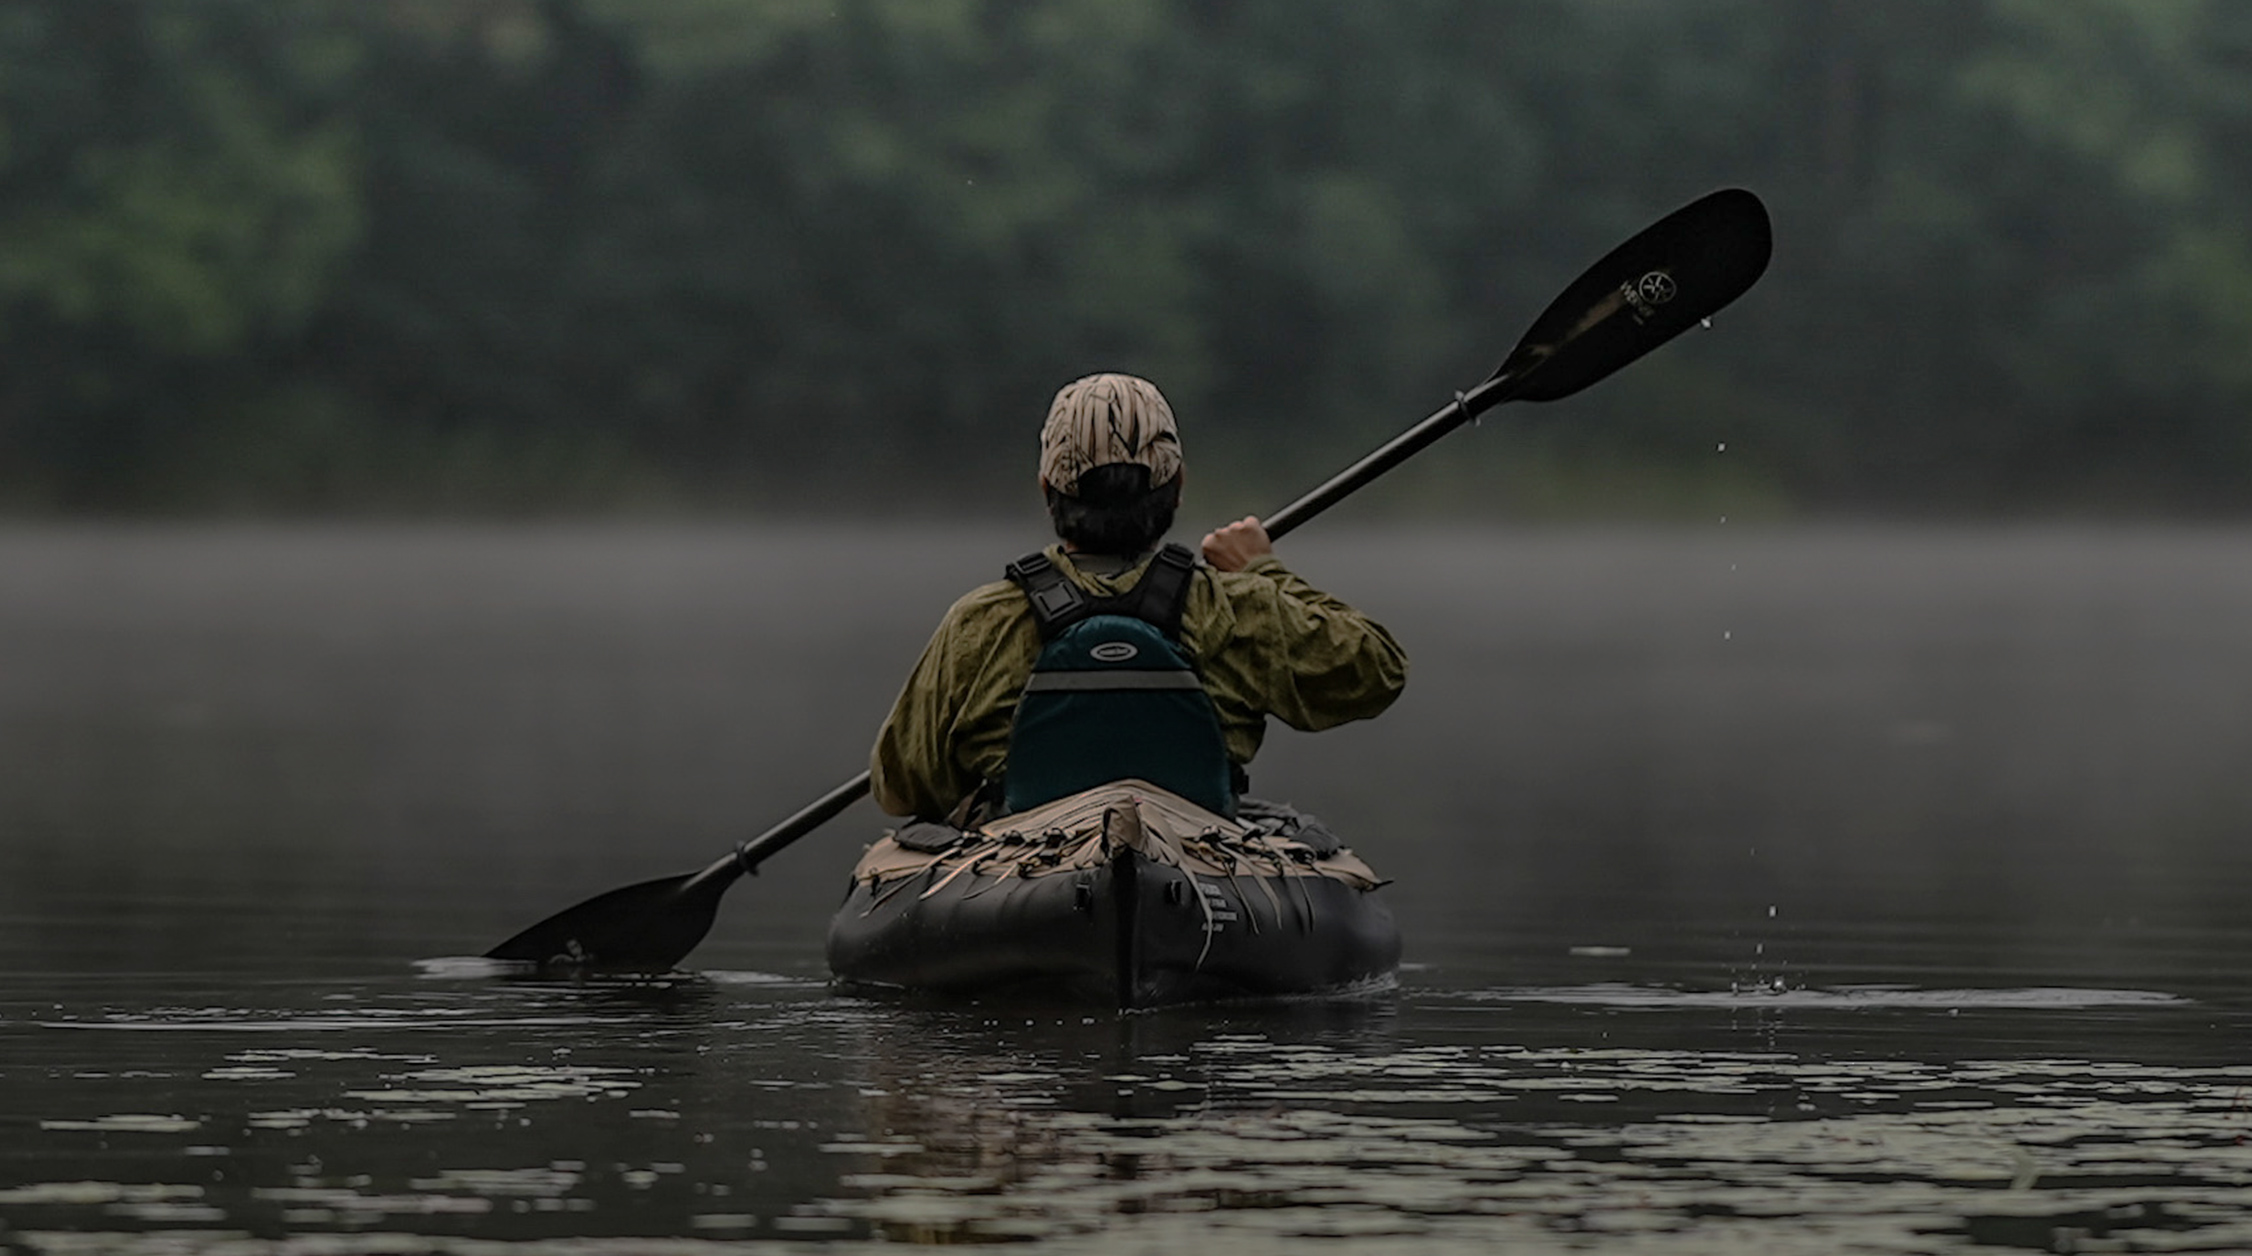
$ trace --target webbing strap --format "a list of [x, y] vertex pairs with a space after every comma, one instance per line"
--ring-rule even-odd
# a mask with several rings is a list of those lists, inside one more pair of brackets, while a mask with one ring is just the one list
[[1157, 552], [1133, 591], [1127, 596], [1134, 601], [1130, 613], [1159, 628], [1169, 640], [1178, 642], [1189, 589], [1197, 562], [1195, 553], [1179, 543], [1168, 543]]
[[1195, 672], [1183, 669], [1151, 670], [1107, 670], [1033, 672], [1024, 689], [1025, 693], [1051, 691], [1193, 690], [1202, 689]]
[[1157, 627], [1169, 640], [1178, 642], [1185, 608], [1197, 561], [1195, 553], [1179, 543], [1167, 543], [1153, 557], [1134, 587], [1118, 595], [1098, 597], [1085, 592], [1042, 552], [1034, 552], [1007, 564], [1006, 577], [1026, 593], [1042, 642], [1047, 642], [1069, 626], [1097, 614], [1123, 614]]

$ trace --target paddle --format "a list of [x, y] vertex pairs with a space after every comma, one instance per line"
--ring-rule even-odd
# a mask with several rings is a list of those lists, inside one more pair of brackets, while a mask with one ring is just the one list
[[[1584, 389], [1702, 321], [1750, 288], [1766, 268], [1771, 251], [1771, 225], [1761, 200], [1747, 190], [1727, 189], [1709, 194], [1661, 219], [1598, 261], [1561, 293], [1533, 324], [1491, 377], [1264, 521], [1269, 537], [1279, 538], [1479, 414], [1510, 400], [1549, 401]], [[488, 958], [555, 969], [667, 970], [678, 964], [709, 932], [722, 894], [766, 859], [822, 825], [868, 793], [870, 777], [865, 771], [698, 872], [639, 883], [598, 896], [528, 928], [487, 953]]]
[[543, 971], [601, 969], [650, 972], [671, 969], [701, 942], [713, 924], [720, 899], [743, 874], [754, 874], [761, 861], [817, 828], [862, 798], [870, 790], [870, 772], [864, 771], [698, 872], [650, 880], [607, 892], [537, 923], [487, 952], [485, 958], [534, 965]]
[[1744, 189], [1724, 189], [1700, 198], [1656, 222], [1599, 260], [1553, 300], [1491, 377], [1262, 522], [1270, 538], [1279, 538], [1484, 411], [1509, 400], [1550, 401], [1573, 394], [1604, 378], [1717, 312], [1750, 288], [1765, 270], [1772, 248], [1770, 221], [1759, 197]]

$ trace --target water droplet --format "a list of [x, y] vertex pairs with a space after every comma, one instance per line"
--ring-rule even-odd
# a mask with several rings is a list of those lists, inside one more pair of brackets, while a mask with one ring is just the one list
[[1716, 452], [1725, 452], [1727, 448], [1726, 442], [1718, 442], [1716, 448]]
[[1724, 630], [1723, 635], [1723, 640], [1732, 640], [1732, 630]]
[[1777, 913], [1777, 909], [1775, 905], [1770, 905], [1767, 910], [1767, 914], [1770, 919], [1776, 918]]

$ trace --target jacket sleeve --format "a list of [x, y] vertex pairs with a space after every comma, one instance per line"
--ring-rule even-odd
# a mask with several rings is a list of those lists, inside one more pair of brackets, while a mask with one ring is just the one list
[[1406, 682], [1407, 658], [1387, 629], [1341, 600], [1322, 591], [1269, 556], [1254, 561], [1242, 573], [1255, 579], [1237, 598], [1238, 633], [1256, 638], [1252, 682], [1266, 711], [1297, 730], [1314, 731], [1381, 714], [1400, 695]]
[[953, 704], [962, 687], [958, 673], [962, 661], [958, 643], [962, 607], [958, 604], [940, 624], [902, 688], [877, 736], [870, 762], [872, 796], [882, 810], [893, 815], [941, 819], [976, 785], [958, 765], [952, 747]]

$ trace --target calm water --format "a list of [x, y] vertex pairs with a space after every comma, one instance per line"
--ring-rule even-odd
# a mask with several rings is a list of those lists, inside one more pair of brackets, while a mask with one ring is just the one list
[[0, 536], [0, 1250], [47, 1253], [851, 1251], [877, 1242], [1020, 1243], [1066, 1252], [1840, 1252], [2252, 1250], [2252, 691], [2252, 531], [1342, 532], [1326, 524], [1286, 544], [1295, 565], [1387, 621], [1415, 658], [1409, 693], [1385, 720], [1313, 738], [1277, 732], [1254, 772], [1257, 790], [1323, 814], [1387, 875], [1410, 950], [1399, 988], [1343, 1002], [1182, 1009], [1130, 1017], [1043, 1006], [924, 1005], [837, 997], [823, 982], [821, 929], [876, 815], [856, 809], [736, 889], [693, 974], [663, 983], [510, 983], [457, 958], [607, 886], [695, 866], [856, 771], [892, 691], [944, 604], [1038, 538], [996, 530], [506, 529], [16, 529]]

